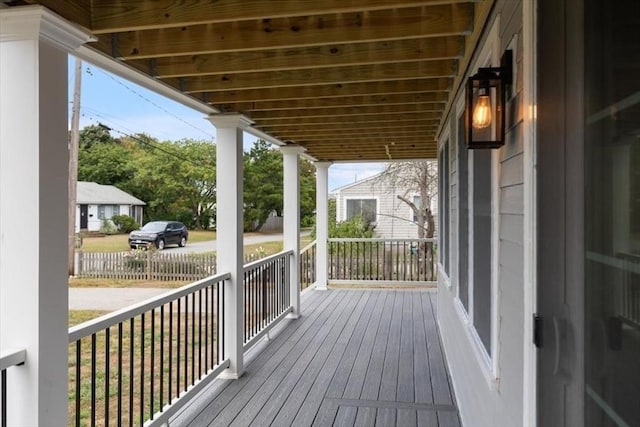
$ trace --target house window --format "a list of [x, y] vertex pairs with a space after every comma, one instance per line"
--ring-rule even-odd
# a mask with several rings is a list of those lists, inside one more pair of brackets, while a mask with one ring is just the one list
[[473, 324], [487, 352], [491, 357], [491, 323], [492, 301], [491, 276], [492, 262], [492, 201], [491, 150], [472, 150], [473, 167], [471, 188], [473, 193], [470, 201], [472, 205], [472, 223], [469, 244], [473, 252], [470, 262], [471, 266], [473, 309]]
[[113, 216], [115, 215], [119, 215], [119, 205], [99, 205], [98, 208], [98, 218], [102, 220], [105, 219], [109, 219]]
[[[420, 210], [422, 209], [421, 196], [417, 195], [413, 195], [413, 202], [417, 209]], [[412, 214], [413, 222], [417, 224], [419, 219], [417, 213], [416, 215], [416, 211], [412, 210]]]
[[458, 239], [458, 297], [465, 309], [469, 312], [469, 267], [468, 263], [469, 259], [469, 216], [468, 183], [468, 162], [469, 152], [466, 147], [465, 138], [465, 117], [464, 112], [458, 116], [457, 134], [458, 156], [458, 195], [457, 199], [458, 205], [458, 231], [457, 235]]
[[377, 207], [377, 203], [376, 199], [346, 199], [346, 219], [348, 220], [356, 216], [360, 215], [365, 222], [372, 223], [376, 221]]
[[440, 223], [439, 232], [439, 259], [445, 273], [449, 274], [450, 270], [449, 265], [449, 249], [450, 245], [449, 230], [449, 217], [450, 219], [449, 204], [450, 183], [449, 174], [449, 141], [447, 140], [443, 146], [439, 156], [439, 207], [439, 219]]

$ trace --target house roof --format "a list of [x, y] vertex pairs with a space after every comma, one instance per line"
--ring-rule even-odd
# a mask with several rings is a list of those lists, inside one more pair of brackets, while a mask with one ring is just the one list
[[378, 178], [386, 173], [386, 171], [383, 171], [369, 177], [358, 180], [352, 183], [347, 184], [337, 188], [331, 191], [332, 194], [337, 194], [344, 190], [348, 189], [352, 187], [357, 186], [361, 184]]
[[436, 158], [436, 138], [448, 115], [494, 1], [462, 0], [387, 0], [242, 1], [232, 0], [178, 2], [156, 1], [23, 0], [6, 2], [10, 9], [33, 3], [44, 5], [89, 32], [96, 40], [77, 50], [78, 56], [182, 102], [206, 114], [241, 113], [254, 123], [246, 131], [275, 143], [300, 145], [306, 149], [306, 155], [321, 161], [377, 161]]
[[77, 185], [76, 198], [76, 204], [101, 204], [134, 205], [146, 205], [146, 203], [139, 199], [111, 185], [103, 185], [93, 182], [78, 181]]

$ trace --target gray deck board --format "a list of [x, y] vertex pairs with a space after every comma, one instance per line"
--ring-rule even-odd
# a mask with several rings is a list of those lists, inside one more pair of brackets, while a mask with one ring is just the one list
[[372, 351], [382, 315], [387, 294], [388, 293], [379, 293], [369, 321], [362, 341], [355, 360], [355, 363], [352, 369], [343, 394], [343, 398], [360, 398], [367, 371], [372, 355]]
[[330, 381], [340, 361], [343, 357], [346, 345], [341, 342], [349, 342], [344, 338], [351, 336], [359, 318], [366, 307], [368, 300], [368, 295], [360, 296], [354, 309], [346, 311], [349, 317], [346, 323], [333, 343], [329, 343], [315, 356], [313, 366], [303, 374], [274, 421], [272, 425], [311, 425], [314, 417], [323, 400]]
[[[306, 348], [304, 353], [299, 357], [295, 364], [287, 373], [284, 379], [278, 385], [276, 391], [271, 393], [269, 399], [254, 419], [255, 425], [270, 425], [281, 410], [286, 406], [286, 412], [282, 413], [283, 418], [292, 419], [297, 413], [299, 406], [295, 407], [299, 400], [291, 399], [292, 404], [283, 406], [281, 402], [289, 402], [290, 395], [299, 383], [303, 387], [303, 383], [312, 383], [338, 337], [344, 328], [358, 301], [353, 297], [347, 299], [343, 309], [329, 331], [329, 325], [325, 325], [325, 330], [318, 333], [311, 344]], [[281, 420], [274, 425], [286, 425]], [[245, 422], [238, 425], [246, 425]]]
[[421, 295], [423, 302], [424, 315], [425, 315], [424, 323], [426, 332], [430, 371], [432, 388], [434, 396], [434, 403], [439, 404], [452, 404], [452, 394], [445, 364], [438, 331], [434, 309], [435, 304], [431, 297], [433, 296], [426, 293]]
[[384, 364], [383, 368], [382, 381], [379, 396], [379, 400], [395, 401], [396, 399], [400, 350], [400, 340], [402, 319], [403, 293], [396, 293], [390, 330], [387, 344]]
[[203, 391], [180, 416], [172, 420], [171, 426], [312, 426], [446, 426], [457, 427], [461, 425], [447, 371], [435, 316], [435, 292], [423, 289], [374, 290], [370, 289], [343, 289], [326, 291], [313, 291], [303, 298], [302, 318], [286, 321], [274, 330], [271, 340], [259, 343], [249, 356], [245, 374], [239, 380], [216, 380]]

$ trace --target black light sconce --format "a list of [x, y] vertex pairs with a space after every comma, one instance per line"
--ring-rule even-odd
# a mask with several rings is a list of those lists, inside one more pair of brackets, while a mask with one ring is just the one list
[[467, 85], [466, 113], [467, 149], [491, 149], [501, 147], [505, 142], [505, 128], [506, 86], [512, 84], [513, 75], [512, 70], [512, 50], [506, 50], [501, 59], [501, 67], [479, 68], [477, 74], [469, 77]]

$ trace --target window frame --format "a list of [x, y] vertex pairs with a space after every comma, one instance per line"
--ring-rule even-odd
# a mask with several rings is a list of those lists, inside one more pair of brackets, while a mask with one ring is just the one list
[[360, 200], [371, 200], [375, 201], [375, 217], [372, 223], [375, 224], [378, 222], [379, 209], [380, 205], [379, 196], [354, 195], [353, 195], [343, 197], [344, 203], [342, 207], [342, 217], [344, 222], [350, 219], [347, 215], [348, 213], [348, 207], [349, 201]]
[[[485, 346], [477, 331], [474, 320], [476, 313], [474, 309], [474, 283], [473, 274], [474, 270], [473, 241], [472, 237], [473, 229], [474, 206], [473, 201], [473, 157], [467, 148], [463, 153], [458, 149], [457, 158], [458, 162], [461, 155], [466, 155], [468, 161], [467, 176], [468, 232], [468, 279], [467, 283], [468, 299], [467, 310], [457, 294], [454, 302], [459, 316], [467, 326], [466, 330], [477, 359], [482, 367], [485, 378], [492, 389], [498, 389], [500, 345], [499, 341], [500, 329], [499, 314], [500, 310], [499, 303], [499, 214], [500, 150], [491, 150], [491, 163], [490, 167], [491, 191], [490, 203], [491, 211], [491, 233], [489, 239], [491, 254], [490, 279], [490, 327], [489, 352]], [[500, 20], [497, 16], [488, 34], [487, 39], [478, 56], [469, 69], [471, 75], [477, 68], [492, 66], [500, 63], [500, 39], [499, 34]], [[464, 114], [465, 102], [465, 94], [461, 93], [456, 103], [456, 135], [457, 131], [459, 114]], [[461, 215], [459, 210], [457, 229], [458, 234]], [[460, 277], [460, 270], [456, 276]]]

